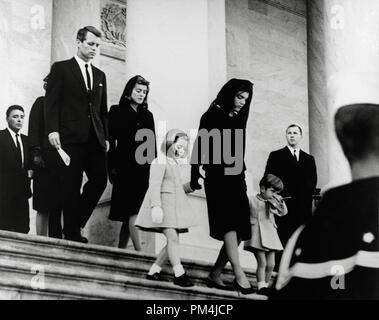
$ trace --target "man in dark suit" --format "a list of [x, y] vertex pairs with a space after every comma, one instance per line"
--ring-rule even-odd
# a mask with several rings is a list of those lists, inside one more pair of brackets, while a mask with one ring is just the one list
[[379, 185], [379, 104], [359, 103], [340, 107], [335, 116], [335, 130], [345, 155], [349, 162], [351, 168], [352, 182], [329, 190], [325, 193], [312, 218], [303, 228], [299, 228], [289, 241], [283, 256], [274, 290], [271, 297], [275, 299], [338, 300], [379, 300], [379, 294]]
[[29, 207], [28, 200], [31, 196], [30, 181], [28, 174], [28, 160], [29, 148], [27, 136], [23, 135], [19, 133], [24, 123], [24, 110], [21, 106], [13, 105], [8, 108], [6, 115], [8, 126], [5, 130], [0, 131], [0, 229], [22, 233], [29, 233]]
[[288, 215], [276, 218], [278, 229], [278, 233], [284, 247], [292, 234], [298, 227], [306, 222], [312, 215], [312, 196], [314, 193], [317, 182], [317, 172], [314, 157], [301, 150], [299, 145], [302, 138], [302, 130], [300, 126], [293, 124], [286, 129], [287, 146], [279, 150], [271, 152], [266, 165], [265, 174], [273, 174], [280, 178], [283, 182], [284, 188], [281, 194], [284, 198], [291, 197], [286, 202], [288, 209]]
[[[107, 181], [106, 162], [106, 152], [109, 148], [108, 137], [108, 118], [106, 80], [105, 74], [90, 63], [96, 55], [100, 44], [101, 32], [94, 27], [90, 26], [79, 30], [77, 36], [77, 53], [72, 59], [54, 63], [49, 76], [45, 98], [45, 128], [50, 144], [58, 150], [62, 148], [70, 158], [70, 163], [67, 167], [60, 158], [56, 150], [52, 150], [47, 158], [50, 163], [60, 172], [64, 221], [64, 234], [66, 239], [83, 242], [88, 240], [81, 236], [80, 229], [84, 227], [97, 204], [106, 186]], [[85, 172], [88, 179], [80, 194], [82, 184], [83, 172]]]

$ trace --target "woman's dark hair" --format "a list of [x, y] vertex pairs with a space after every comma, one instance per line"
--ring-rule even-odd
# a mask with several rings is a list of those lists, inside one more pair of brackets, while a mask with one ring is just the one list
[[141, 108], [148, 109], [148, 105], [147, 101], [149, 90], [149, 86], [150, 84], [146, 79], [139, 75], [137, 75], [133, 77], [127, 82], [122, 95], [120, 99], [119, 104], [120, 105], [130, 104], [131, 95], [133, 90], [137, 84], [141, 85], [145, 85], [147, 88], [147, 93], [145, 98], [142, 104], [141, 103]]
[[48, 74], [48, 76], [47, 74], [43, 80], [43, 87], [45, 91], [47, 88], [48, 81], [50, 74]]
[[251, 103], [253, 95], [253, 83], [248, 80], [242, 79], [237, 79], [233, 78], [226, 83], [221, 89], [213, 103], [218, 105], [224, 110], [229, 113], [234, 109], [234, 101], [235, 97], [238, 92], [248, 92], [249, 96], [244, 107], [243, 107], [239, 113], [239, 115], [243, 117], [245, 125], [246, 124], [249, 113]]
[[264, 175], [259, 184], [260, 187], [264, 187], [265, 189], [269, 188], [273, 188], [275, 190], [279, 192], [283, 190], [284, 186], [282, 180], [278, 177], [272, 174], [267, 174], [265, 175]]

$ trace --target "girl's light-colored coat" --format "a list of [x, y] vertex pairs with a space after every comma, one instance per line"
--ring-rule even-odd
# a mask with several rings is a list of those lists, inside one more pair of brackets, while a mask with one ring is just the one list
[[[183, 185], [178, 164], [174, 160], [167, 158], [166, 164], [159, 164], [156, 158], [153, 162], [150, 169], [149, 188], [142, 203], [135, 225], [146, 231], [161, 232], [163, 228], [173, 228], [180, 232], [187, 232], [189, 227], [198, 225], [198, 221], [196, 213], [192, 209], [187, 195], [185, 194], [192, 192], [188, 182]], [[152, 220], [151, 209], [155, 206], [160, 206], [164, 214], [163, 222], [161, 224], [153, 223]]]

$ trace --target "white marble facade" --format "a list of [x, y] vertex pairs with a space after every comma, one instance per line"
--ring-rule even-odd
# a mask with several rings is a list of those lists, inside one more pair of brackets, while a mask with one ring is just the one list
[[[51, 40], [52, 0], [0, 0], [0, 73], [2, 78], [0, 89], [0, 128], [5, 128], [5, 112], [8, 106], [15, 104], [23, 106], [28, 114], [33, 103], [36, 98], [43, 94], [43, 78], [47, 73], [50, 67], [51, 59]], [[24, 132], [27, 132], [27, 120], [26, 122]]]

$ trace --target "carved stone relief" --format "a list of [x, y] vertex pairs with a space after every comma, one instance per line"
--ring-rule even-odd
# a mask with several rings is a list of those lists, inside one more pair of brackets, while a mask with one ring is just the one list
[[101, 26], [104, 37], [104, 44], [101, 51], [103, 55], [109, 56], [121, 60], [125, 60], [126, 48], [126, 0], [102, 0], [101, 5]]

